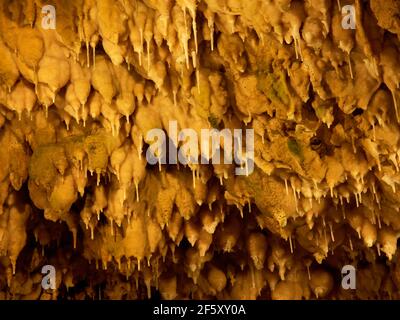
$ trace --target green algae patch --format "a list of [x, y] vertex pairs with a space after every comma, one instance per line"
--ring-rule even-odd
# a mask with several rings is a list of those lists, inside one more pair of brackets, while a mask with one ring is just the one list
[[304, 157], [301, 146], [300, 145], [295, 138], [291, 138], [289, 139], [288, 140], [287, 145], [290, 152], [295, 156], [302, 162], [304, 161]]

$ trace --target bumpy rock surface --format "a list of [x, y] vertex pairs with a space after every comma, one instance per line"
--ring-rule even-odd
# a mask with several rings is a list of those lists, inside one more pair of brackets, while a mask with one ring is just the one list
[[[394, 0], [302, 0], [48, 0], [0, 0], [0, 299], [143, 299], [158, 295], [165, 299], [185, 298], [208, 299], [335, 299], [400, 298], [400, 257], [396, 246], [400, 233], [399, 113], [400, 93], [400, 4]], [[179, 128], [191, 128], [200, 134], [201, 128], [255, 129], [255, 171], [247, 176], [235, 176], [234, 165], [149, 165], [146, 161], [146, 133], [153, 128], [168, 129], [169, 121], [177, 121]], [[357, 270], [357, 290], [344, 290], [341, 286], [341, 268], [352, 264]], [[56, 290], [42, 290], [42, 265], [53, 265], [57, 272]], [[42, 28], [43, 7], [51, 3], [56, 9], [56, 30]], [[354, 5], [356, 29], [343, 29], [341, 6]]]

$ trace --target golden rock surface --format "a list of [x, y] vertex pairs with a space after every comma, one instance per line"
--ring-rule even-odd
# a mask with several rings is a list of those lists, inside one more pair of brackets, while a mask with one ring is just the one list
[[[400, 258], [397, 244], [400, 233], [399, 111], [400, 95], [400, 3], [395, 0], [87, 0], [0, 0], [0, 299], [144, 299], [159, 295], [164, 299], [400, 299]], [[170, 121], [177, 121], [179, 128], [192, 128], [200, 135], [201, 128], [255, 129], [255, 171], [247, 176], [235, 176], [234, 165], [203, 164], [150, 166], [146, 161], [147, 132], [155, 127], [168, 130]], [[56, 267], [56, 290], [43, 290], [41, 268], [47, 264]], [[358, 288], [346, 290], [342, 287], [341, 270], [346, 265], [355, 266]], [[344, 29], [342, 7], [349, 5], [354, 9], [355, 29]], [[55, 7], [55, 29], [43, 28], [46, 17], [41, 9], [47, 4]]]

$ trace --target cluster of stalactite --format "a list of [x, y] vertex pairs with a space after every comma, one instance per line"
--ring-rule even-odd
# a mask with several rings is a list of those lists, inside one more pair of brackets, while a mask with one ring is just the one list
[[[0, 299], [144, 299], [158, 296], [164, 299], [357, 299], [400, 298], [400, 267], [397, 243], [400, 233], [399, 112], [400, 90], [400, 3], [395, 0], [97, 0], [0, 0]], [[179, 128], [204, 129], [255, 129], [255, 171], [247, 176], [237, 176], [230, 164], [148, 165], [145, 154], [150, 143], [145, 134], [155, 127], [168, 131], [169, 121], [177, 121]], [[357, 277], [357, 289], [348, 291], [341, 287], [341, 268], [353, 264]], [[51, 264], [56, 268], [56, 290], [43, 290], [41, 267]], [[43, 29], [43, 6], [55, 6], [55, 29]], [[342, 7], [350, 4], [354, 9], [355, 29], [344, 29]]]

